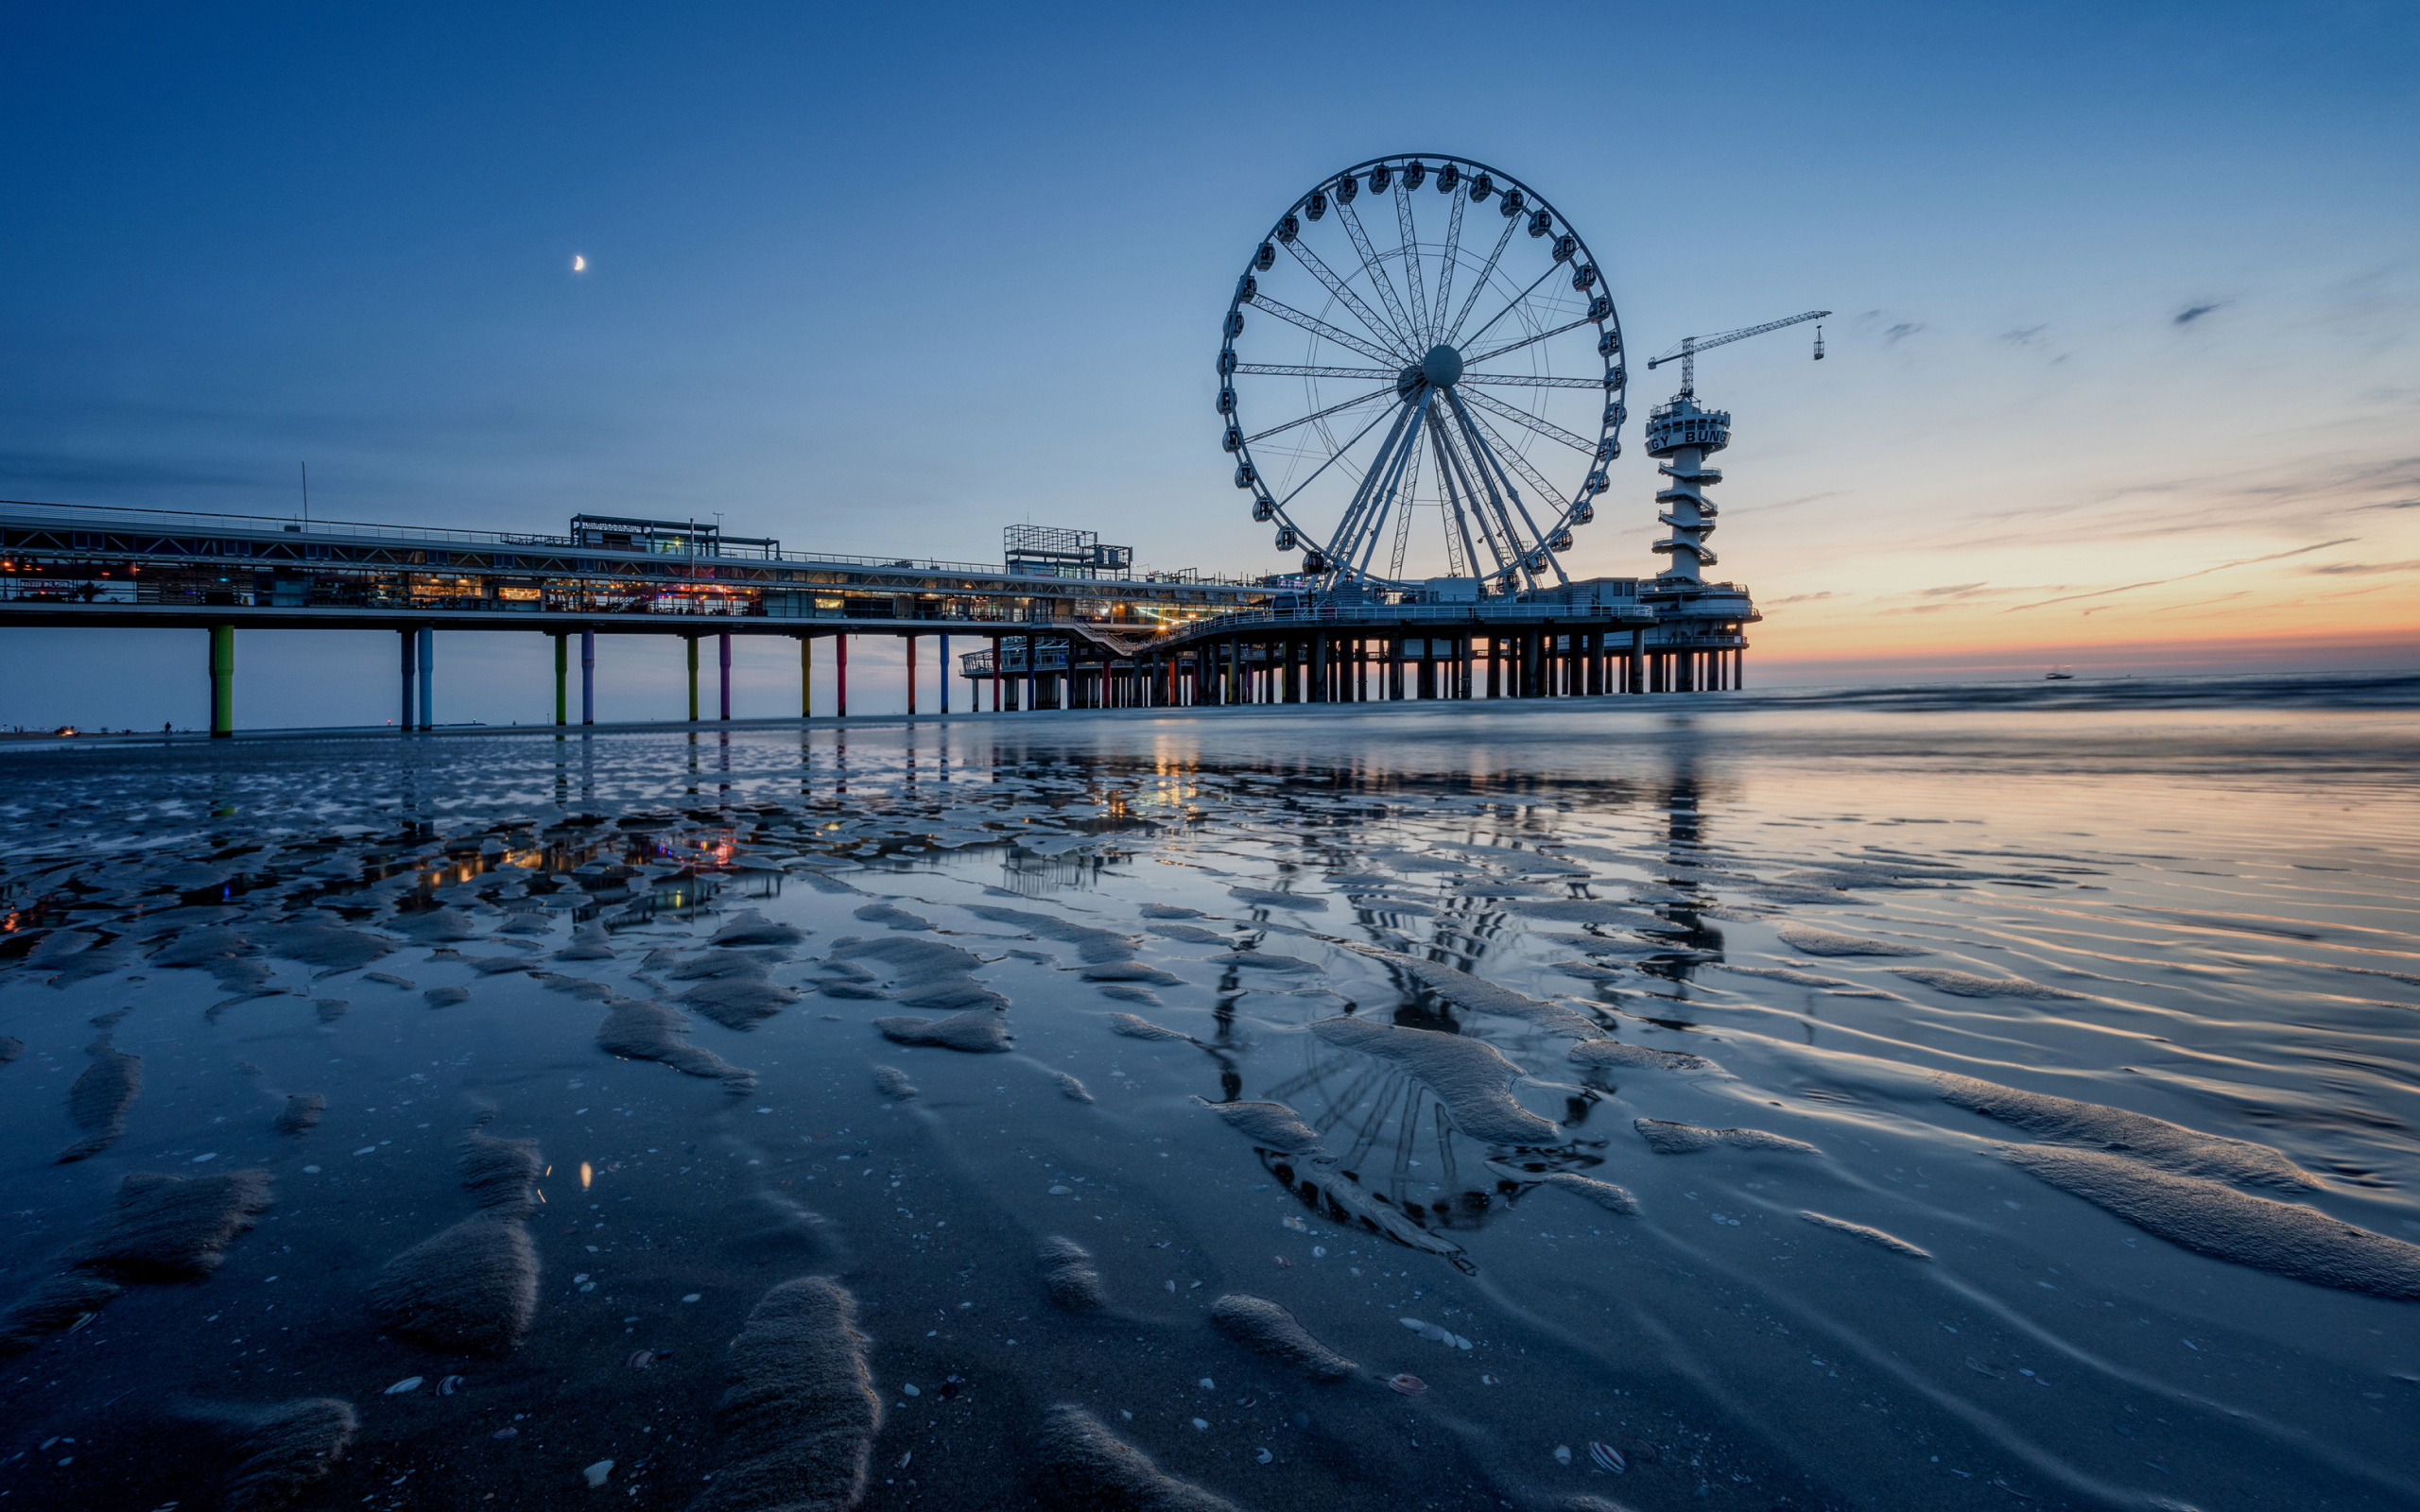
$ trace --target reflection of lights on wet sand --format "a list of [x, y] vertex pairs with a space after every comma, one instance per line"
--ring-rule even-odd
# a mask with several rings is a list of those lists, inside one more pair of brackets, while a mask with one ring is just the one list
[[592, 1184], [593, 1177], [593, 1171], [590, 1162], [582, 1161], [579, 1167], [579, 1178], [582, 1191], [588, 1190]]

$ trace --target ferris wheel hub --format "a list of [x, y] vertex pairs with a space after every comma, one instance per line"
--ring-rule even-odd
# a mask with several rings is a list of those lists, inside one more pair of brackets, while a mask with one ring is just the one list
[[1452, 345], [1440, 344], [1431, 348], [1423, 359], [1420, 369], [1422, 375], [1431, 386], [1441, 388], [1452, 387], [1463, 374], [1463, 358]]

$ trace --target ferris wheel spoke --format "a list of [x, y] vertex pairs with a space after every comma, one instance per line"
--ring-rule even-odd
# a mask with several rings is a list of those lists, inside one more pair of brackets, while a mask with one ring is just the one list
[[1459, 381], [1459, 385], [1481, 384], [1538, 387], [1554, 387], [1596, 390], [1602, 387], [1601, 381], [1596, 380], [1512, 375], [1476, 375], [1466, 372]]
[[[1432, 443], [1442, 490], [1467, 535], [1467, 521], [1476, 517], [1483, 539], [1495, 564], [1490, 576], [1502, 576], [1518, 558], [1517, 543], [1507, 539], [1506, 524], [1485, 506], [1472, 481], [1461, 451], [1447, 435], [1448, 428], [1441, 425], [1432, 429]], [[1514, 548], [1509, 558], [1506, 546]]]
[[1453, 279], [1459, 265], [1460, 240], [1466, 200], [1461, 194], [1450, 196], [1451, 205], [1446, 241], [1441, 261], [1440, 284], [1435, 303], [1431, 308], [1431, 327], [1424, 334], [1430, 343], [1444, 339], [1441, 318], [1449, 304]]
[[[1523, 301], [1537, 292], [1537, 286], [1554, 276], [1554, 271], [1564, 264], [1547, 264], [1547, 270], [1530, 281], [1530, 287], [1512, 296], [1512, 301], [1488, 318], [1488, 324], [1484, 324], [1467, 336], [1460, 337], [1460, 346], [1478, 346], [1478, 339], [1495, 329], [1495, 322], [1520, 309]], [[1543, 336], [1522, 336], [1519, 341], [1500, 351], [1493, 351], [1487, 355], [1503, 355], [1503, 351], [1513, 351], [1533, 341], [1538, 341]], [[1569, 321], [1575, 327], [1582, 321]], [[1567, 333], [1569, 327], [1564, 327]]]
[[1478, 557], [1471, 536], [1467, 520], [1460, 510], [1441, 507], [1442, 524], [1450, 576], [1474, 578], [1478, 574], [1477, 564]]
[[[1507, 346], [1501, 346], [1479, 358], [1464, 358], [1464, 368], [1476, 368], [1480, 363], [1492, 363], [1502, 355], [1523, 349], [1527, 346], [1536, 346], [1541, 341], [1547, 341], [1566, 332], [1577, 332], [1587, 323], [1587, 318], [1583, 314], [1580, 320], [1566, 321], [1548, 332], [1539, 332], [1536, 336], [1522, 336], [1519, 341], [1514, 341]], [[1599, 386], [1574, 376], [1572, 380], [1564, 380], [1585, 389]], [[1512, 300], [1512, 305], [1505, 305], [1505, 311], [1517, 304], [1521, 300]], [[1495, 382], [1512, 382], [1512, 380], [1495, 380]], [[1471, 341], [1477, 341], [1478, 335], [1471, 336]], [[1550, 274], [1555, 268], [1546, 268]], [[1478, 327], [1482, 332], [1486, 332], [1486, 327]], [[1538, 288], [1532, 283], [1530, 288]], [[1530, 298], [1526, 293], [1521, 298]], [[1488, 324], [1495, 324], [1495, 321], [1488, 321]]]
[[1441, 468], [1460, 482], [1456, 504], [1467, 519], [1476, 519], [1499, 573], [1517, 564], [1521, 546], [1507, 522], [1473, 482], [1475, 471], [1451, 424], [1440, 424], [1436, 429]]
[[[1249, 375], [1322, 377], [1361, 377], [1392, 379], [1398, 374], [1395, 369], [1325, 367], [1281, 365], [1239, 364], [1235, 370], [1236, 374]], [[1595, 386], [1573, 379], [1582, 387]]]
[[1407, 335], [1395, 330], [1380, 318], [1310, 249], [1299, 238], [1286, 244], [1287, 249], [1305, 269], [1309, 271], [1356, 315], [1372, 335], [1383, 342], [1392, 336], [1403, 346], [1401, 355], [1409, 356], [1410, 343]]
[[1394, 197], [1409, 301], [1412, 309], [1415, 332], [1425, 334], [1429, 327], [1431, 318], [1426, 302], [1420, 262], [1418, 254], [1412, 208], [1413, 191], [1407, 189]]
[[[1281, 511], [1330, 468], [1347, 454], [1381, 421], [1387, 418], [1384, 412], [1374, 417], [1342, 446], [1338, 448], [1316, 469], [1283, 498], [1275, 501]], [[1398, 407], [1398, 412], [1409, 407], [1408, 401]]]
[[1350, 205], [1339, 204], [1339, 215], [1362, 260], [1364, 269], [1378, 291], [1392, 319], [1394, 328], [1409, 349], [1416, 342], [1418, 329], [1396, 296], [1396, 290], [1357, 214]]
[[1391, 490], [1401, 471], [1401, 458], [1408, 444], [1414, 444], [1429, 406], [1426, 397], [1417, 405], [1408, 401], [1398, 408], [1396, 422], [1362, 478], [1348, 507], [1326, 545], [1332, 558], [1350, 565], [1369, 555], [1363, 543], [1365, 532], [1374, 531], [1376, 521], [1383, 521], [1383, 505], [1374, 520], [1370, 511], [1384, 490]]
[[1472, 402], [1513, 422], [1594, 457], [1596, 443], [1553, 424], [1524, 413], [1484, 393], [1473, 392], [1468, 396]]
[[1507, 438], [1487, 422], [1483, 416], [1466, 415], [1467, 419], [1487, 440], [1499, 461], [1509, 461], [1536, 490], [1536, 495], [1541, 501], [1555, 500], [1560, 508], [1562, 494], [1519, 451], [1509, 444]]
[[1316, 422], [1368, 403], [1393, 394], [1393, 384], [1384, 387], [1245, 438], [1246, 444], [1255, 443], [1303, 425]]
[[[1405, 507], [1396, 515], [1386, 578], [1392, 581], [1402, 581], [1412, 521], [1416, 507], [1417, 497], [1415, 491], [1407, 493]], [[1409, 489], [1417, 490], [1416, 465], [1407, 469], [1407, 481]], [[1418, 453], [1416, 449], [1411, 453], [1413, 463], [1417, 462]], [[1371, 549], [1374, 555], [1375, 543], [1374, 537]]]
[[1406, 467], [1421, 441], [1421, 430], [1431, 405], [1424, 399], [1418, 406], [1406, 406], [1410, 423], [1388, 438], [1383, 453], [1384, 468], [1374, 464], [1362, 481], [1362, 490], [1328, 542], [1328, 550], [1337, 561], [1352, 562], [1357, 575], [1370, 572], [1370, 557], [1387, 527], [1387, 510], [1393, 507]]
[[1485, 291], [1501, 258], [1521, 218], [1516, 215], [1506, 217], [1504, 231], [1482, 268], [1443, 339], [1452, 343], [1456, 339], [1452, 333], [1459, 332], [1466, 322], [1477, 301]]
[[1250, 303], [1314, 334], [1348, 347], [1381, 363], [1399, 365], [1404, 361], [1402, 354], [1384, 351], [1368, 341], [1282, 303], [1264, 294], [1256, 294]]
[[[1514, 509], [1518, 510], [1529, 532], [1529, 538], [1544, 548], [1547, 536], [1540, 530], [1501, 461], [1481, 435], [1459, 397], [1448, 394], [1465, 438], [1483, 466], [1492, 468], [1501, 481]], [[1559, 581], [1567, 581], [1556, 553], [1549, 549], [1544, 552]], [[1524, 557], [1525, 569], [1529, 560]]]

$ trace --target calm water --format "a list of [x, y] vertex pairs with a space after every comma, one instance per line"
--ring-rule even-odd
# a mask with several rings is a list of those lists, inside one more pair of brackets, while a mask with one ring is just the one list
[[[752, 1451], [717, 1414], [735, 1334], [769, 1287], [812, 1273], [847, 1289], [880, 1406], [866, 1505], [981, 1508], [1057, 1504], [1076, 1484], [1043, 1435], [1051, 1408], [1078, 1402], [1166, 1473], [1242, 1506], [2009, 1507], [2391, 1507], [2420, 1503], [2420, 679], [1664, 698], [1567, 707], [1226, 711], [1205, 718], [1052, 714], [786, 731], [297, 740], [0, 754], [1, 1032], [25, 1047], [0, 1073], [0, 1307], [67, 1272], [125, 1286], [21, 1324], [1, 1368], [0, 1506], [232, 1506], [265, 1409], [308, 1398], [350, 1402], [358, 1432], [327, 1478], [244, 1494], [309, 1507], [688, 1506]], [[372, 1303], [399, 1255], [482, 1211], [460, 1166], [471, 1130], [538, 1148], [527, 1336], [488, 1354], [416, 1342]], [[128, 1176], [267, 1172], [273, 1200], [203, 1280], [141, 1280], [105, 1227]], [[1212, 1305], [1234, 1294], [1272, 1300], [1355, 1370], [1325, 1382], [1220, 1330]], [[1089, 1250], [1105, 1308], [1061, 1306], [1042, 1249], [1056, 1235]], [[1003, 1054], [913, 1042], [916, 1018]], [[316, 1094], [316, 1127], [276, 1124]]]

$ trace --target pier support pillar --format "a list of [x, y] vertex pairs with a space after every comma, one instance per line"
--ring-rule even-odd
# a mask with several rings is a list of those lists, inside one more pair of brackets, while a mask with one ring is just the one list
[[912, 718], [917, 712], [917, 635], [910, 633], [902, 637], [904, 644], [904, 662], [906, 681], [907, 713]]
[[836, 717], [847, 717], [847, 701], [848, 637], [844, 631], [835, 636], [836, 649]]
[[939, 637], [939, 655], [937, 663], [940, 688], [940, 713], [945, 716], [950, 711], [950, 697], [951, 665], [948, 635], [944, 633]]
[[559, 631], [552, 634], [554, 645], [555, 698], [555, 723], [559, 728], [568, 724], [568, 633]]
[[1311, 682], [1314, 701], [1325, 703], [1333, 696], [1329, 685], [1330, 666], [1329, 648], [1331, 637], [1322, 631], [1313, 638], [1311, 649], [1313, 668]]
[[800, 644], [801, 715], [803, 719], [813, 717], [812, 683], [813, 662], [813, 635], [803, 634], [798, 637]]
[[234, 666], [233, 628], [233, 625], [216, 625], [209, 629], [209, 672], [211, 687], [211, 733], [213, 738], [231, 738], [233, 731], [233, 687]]
[[1646, 630], [1642, 627], [1633, 629], [1629, 651], [1626, 676], [1627, 693], [1639, 696], [1646, 691], [1644, 661]]
[[992, 709], [994, 714], [1002, 711], [1001, 696], [1005, 666], [1005, 637], [994, 635], [989, 638], [993, 657], [991, 680]]
[[434, 667], [434, 627], [424, 626], [417, 632], [417, 658], [419, 673], [419, 728], [424, 731], [434, 730], [433, 671]]
[[401, 655], [401, 704], [397, 725], [399, 731], [408, 732], [415, 728], [417, 709], [415, 692], [417, 662], [416, 630], [406, 629], [399, 632]]
[[700, 665], [698, 637], [694, 634], [684, 634], [687, 690], [686, 719], [693, 723], [698, 721], [700, 713], [699, 681]]
[[717, 714], [722, 721], [731, 720], [732, 637], [728, 632], [718, 635], [719, 706]]
[[595, 722], [595, 690], [596, 639], [594, 630], [582, 630], [580, 638], [581, 644], [580, 655], [582, 688], [582, 725], [591, 727]]

